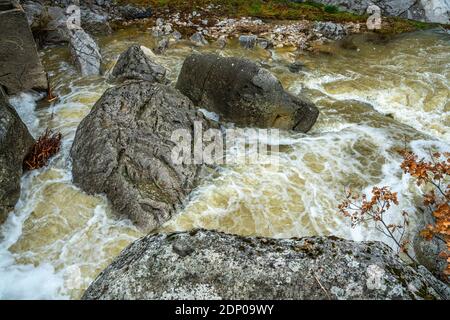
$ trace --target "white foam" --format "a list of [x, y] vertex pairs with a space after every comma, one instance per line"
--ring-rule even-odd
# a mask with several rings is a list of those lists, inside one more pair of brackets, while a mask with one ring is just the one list
[[35, 109], [37, 101], [43, 98], [43, 94], [41, 94], [34, 92], [27, 92], [25, 93], [21, 93], [15, 96], [12, 96], [9, 100], [10, 103], [15, 109], [24, 123], [25, 123], [29, 130], [32, 135], [36, 138], [39, 134], [39, 120], [36, 113]]

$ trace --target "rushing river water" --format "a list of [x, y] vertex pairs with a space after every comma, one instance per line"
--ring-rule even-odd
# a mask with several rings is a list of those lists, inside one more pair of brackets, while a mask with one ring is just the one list
[[[424, 157], [430, 148], [450, 152], [450, 36], [444, 32], [434, 31], [403, 35], [384, 44], [357, 38], [358, 51], [335, 48], [333, 55], [307, 54], [298, 57], [307, 67], [298, 74], [289, 73], [287, 65], [295, 59], [295, 54], [287, 49], [251, 51], [240, 49], [235, 43], [223, 51], [224, 55], [244, 56], [261, 63], [278, 77], [288, 91], [304, 94], [316, 103], [321, 112], [318, 122], [308, 135], [283, 132], [277, 166], [263, 165], [224, 166], [195, 190], [187, 207], [173, 220], [165, 224], [161, 231], [185, 230], [201, 227], [245, 235], [284, 237], [332, 234], [354, 240], [380, 240], [391, 243], [368, 225], [352, 229], [344, 218], [336, 213], [346, 185], [369, 193], [373, 185], [388, 185], [399, 193], [400, 207], [414, 213], [419, 193], [413, 182], [399, 168], [401, 159], [396, 151], [406, 146]], [[116, 217], [104, 196], [88, 196], [72, 184], [69, 152], [78, 124], [109, 85], [103, 77], [80, 78], [71, 64], [67, 48], [48, 48], [42, 53], [45, 66], [49, 71], [60, 101], [50, 106], [40, 106], [33, 94], [22, 94], [10, 100], [36, 138], [48, 127], [63, 134], [62, 150], [47, 167], [24, 175], [20, 201], [0, 230], [0, 298], [78, 298], [93, 279], [128, 244], [143, 234], [128, 221]], [[99, 41], [109, 71], [118, 55], [134, 42], [153, 48], [155, 40], [145, 32], [129, 28]], [[158, 61], [170, 70], [169, 79], [175, 80], [185, 57], [195, 49], [183, 41], [172, 46]], [[389, 218], [396, 222], [400, 217], [400, 209], [394, 208]], [[206, 51], [218, 50], [212, 46], [195, 50]]]

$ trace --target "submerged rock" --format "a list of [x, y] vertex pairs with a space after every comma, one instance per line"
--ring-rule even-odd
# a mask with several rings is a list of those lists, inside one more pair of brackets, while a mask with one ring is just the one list
[[186, 59], [181, 70], [176, 86], [180, 91], [191, 99], [196, 105], [218, 114], [226, 121], [233, 122], [241, 126], [256, 126], [262, 128], [267, 128], [271, 127], [306, 132], [312, 127], [318, 116], [318, 110], [314, 104], [303, 98], [294, 96], [286, 92], [277, 78], [269, 72], [251, 61], [235, 57], [225, 58], [211, 54], [193, 54]]
[[185, 129], [187, 133], [193, 134], [195, 120], [206, 130], [210, 125], [201, 113], [195, 109], [190, 100], [171, 87], [144, 81], [134, 81], [107, 90], [94, 106], [88, 116], [82, 120], [77, 130], [71, 152], [73, 163], [73, 182], [87, 192], [93, 194], [105, 193], [116, 211], [129, 218], [137, 225], [146, 231], [151, 231], [170, 219], [183, 206], [187, 196], [197, 184], [202, 167], [195, 164], [177, 164], [172, 161], [172, 150], [175, 145], [171, 137], [176, 129]]
[[29, 27], [27, 18], [23, 10], [13, 2], [8, 1], [4, 1], [1, 9], [0, 7], [0, 87], [3, 86], [6, 90], [8, 94], [14, 94], [26, 90], [32, 89], [43, 90], [47, 90], [47, 79], [37, 51], [36, 45]]
[[227, 35], [223, 35], [219, 36], [219, 37], [216, 42], [220, 49], [224, 49], [227, 45], [228, 44], [228, 40]]
[[208, 42], [205, 38], [201, 32], [197, 32], [191, 36], [190, 39], [193, 44], [197, 46], [204, 46], [208, 44]]
[[74, 61], [83, 76], [99, 75], [101, 72], [101, 63], [102, 59], [99, 48], [97, 44], [91, 36], [82, 29], [74, 29], [70, 31], [70, 50]]
[[256, 35], [241, 35], [239, 38], [239, 42], [241, 46], [247, 49], [252, 49], [256, 46], [258, 38]]
[[298, 73], [305, 68], [305, 64], [304, 63], [299, 61], [292, 62], [294, 63], [289, 64], [288, 68], [291, 73]]
[[195, 230], [190, 232], [150, 235], [134, 242], [120, 254], [110, 266], [105, 269], [84, 293], [83, 299], [446, 299], [450, 298], [450, 289], [424, 270], [417, 271], [403, 263], [389, 247], [379, 242], [356, 242], [330, 237], [316, 237], [297, 239], [248, 238], [211, 231]]
[[121, 81], [128, 80], [144, 80], [152, 82], [165, 82], [166, 69], [162, 66], [153, 61], [154, 55], [150, 49], [139, 45], [132, 45], [124, 52], [120, 56], [111, 74], [111, 78]]
[[34, 142], [33, 138], [13, 107], [8, 104], [0, 88], [0, 224], [6, 219], [7, 215], [14, 207], [20, 196], [20, 179], [22, 175], [22, 165], [24, 159]]

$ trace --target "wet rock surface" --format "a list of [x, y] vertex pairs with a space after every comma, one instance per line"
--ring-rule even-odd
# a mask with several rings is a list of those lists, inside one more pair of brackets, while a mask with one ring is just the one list
[[101, 65], [102, 59], [99, 47], [93, 38], [87, 33], [82, 29], [75, 29], [70, 31], [70, 41], [69, 45], [71, 54], [74, 61], [77, 67], [83, 76], [87, 76], [98, 75], [101, 73]]
[[5, 1], [4, 4], [10, 4], [10, 6], [4, 6], [4, 10], [0, 10], [0, 86], [5, 87], [8, 94], [14, 94], [24, 90], [34, 89], [43, 90], [47, 90], [47, 82], [45, 72], [39, 58], [33, 36], [29, 27], [27, 18], [25, 13], [21, 8], [16, 6], [11, 2]]
[[177, 164], [172, 162], [172, 151], [175, 144], [171, 139], [173, 132], [178, 129], [184, 129], [193, 136], [194, 122], [198, 121], [205, 130], [210, 127], [210, 122], [199, 112], [195, 109], [190, 100], [171, 87], [144, 81], [137, 81], [124, 84], [107, 90], [95, 105], [89, 115], [83, 119], [78, 128], [71, 152], [73, 163], [73, 182], [89, 193], [97, 194], [104, 193], [112, 203], [113, 208], [119, 213], [129, 218], [138, 226], [147, 231], [151, 231], [172, 217], [183, 206], [190, 192], [197, 184], [202, 172], [202, 166], [194, 164]]
[[111, 78], [118, 81], [133, 80], [143, 80], [151, 82], [159, 82], [161, 83], [166, 82], [166, 69], [154, 61], [154, 56], [151, 50], [148, 48], [137, 45], [132, 45], [124, 52], [120, 56], [111, 74]]
[[15, 110], [7, 101], [0, 88], [0, 224], [6, 219], [7, 215], [14, 207], [20, 196], [20, 179], [22, 175], [22, 164], [24, 159], [34, 142], [33, 138]]
[[332, 237], [316, 237], [286, 240], [263, 238], [248, 238], [211, 231], [201, 230], [194, 230], [189, 232], [149, 235], [133, 243], [120, 254], [110, 266], [105, 269], [84, 293], [83, 299], [449, 299], [450, 289], [435, 278], [423, 268], [416, 270], [404, 264], [390, 248], [380, 242], [355, 242]]
[[199, 46], [204, 46], [208, 44], [208, 42], [205, 38], [202, 33], [198, 32], [194, 34], [189, 38], [194, 45]]
[[179, 90], [193, 101], [195, 105], [212, 111], [220, 115], [223, 120], [233, 122], [241, 126], [254, 126], [262, 128], [272, 128], [290, 129], [303, 132], [307, 132], [315, 123], [319, 112], [315, 105], [303, 98], [292, 95], [285, 91], [278, 79], [267, 70], [248, 60], [233, 57], [224, 58], [211, 54], [193, 54], [185, 60], [176, 85]]

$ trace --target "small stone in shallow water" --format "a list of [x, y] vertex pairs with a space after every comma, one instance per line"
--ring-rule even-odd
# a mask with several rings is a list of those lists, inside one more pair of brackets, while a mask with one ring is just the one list
[[218, 46], [222, 49], [225, 48], [228, 42], [227, 37], [226, 35], [222, 35], [218, 38], [217, 42]]
[[239, 42], [241, 46], [247, 49], [253, 49], [255, 46], [257, 42], [257, 36], [255, 35], [241, 35], [239, 38]]
[[167, 38], [163, 38], [158, 42], [157, 46], [154, 51], [158, 54], [163, 54], [169, 47], [169, 40]]
[[260, 48], [265, 49], [269, 49], [271, 46], [272, 45], [267, 39], [263, 38], [258, 38], [257, 40], [257, 44]]
[[191, 36], [190, 39], [196, 46], [204, 46], [208, 44], [208, 42], [204, 37], [202, 33], [198, 32], [197, 32]]
[[172, 34], [173, 40], [174, 38], [177, 42], [178, 41], [182, 39], [182, 35], [179, 31], [175, 30], [174, 30]]
[[299, 61], [298, 61], [291, 63], [288, 67], [290, 72], [294, 73], [298, 73], [305, 68], [305, 64]]

